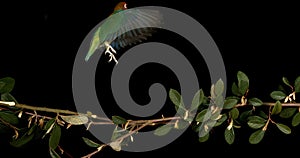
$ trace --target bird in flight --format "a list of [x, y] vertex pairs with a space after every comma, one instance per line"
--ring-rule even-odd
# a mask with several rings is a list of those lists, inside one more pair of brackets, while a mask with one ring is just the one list
[[115, 7], [113, 11], [97, 29], [94, 34], [90, 44], [89, 50], [85, 58], [85, 61], [88, 61], [91, 56], [98, 50], [102, 52], [105, 50], [105, 55], [109, 54], [109, 62], [113, 61], [118, 65], [118, 61], [115, 56], [118, 49], [123, 48], [128, 45], [132, 45], [147, 39], [147, 37], [151, 36], [154, 31], [155, 33], [155, 28], [160, 28], [162, 24], [162, 16], [158, 10], [148, 9], [127, 9], [127, 2], [119, 2]]

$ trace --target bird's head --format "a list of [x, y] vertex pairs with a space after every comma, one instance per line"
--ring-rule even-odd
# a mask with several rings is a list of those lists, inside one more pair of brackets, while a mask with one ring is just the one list
[[117, 12], [122, 10], [126, 10], [127, 8], [127, 3], [125, 2], [120, 2], [115, 6], [114, 11], [115, 12]]

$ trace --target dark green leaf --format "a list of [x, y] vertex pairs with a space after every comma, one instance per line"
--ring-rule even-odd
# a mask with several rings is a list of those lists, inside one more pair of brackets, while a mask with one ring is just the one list
[[29, 129], [28, 134], [29, 135], [31, 135], [34, 131], [35, 133], [36, 128], [37, 130], [37, 125], [35, 124]]
[[205, 109], [203, 110], [197, 114], [196, 119], [194, 119], [198, 122], [203, 122], [205, 114], [207, 113], [207, 109]]
[[249, 87], [249, 80], [246, 74], [241, 71], [238, 71], [237, 76], [238, 80], [238, 84], [239, 92], [243, 95], [245, 94]]
[[299, 112], [295, 114], [292, 120], [292, 126], [294, 126], [294, 127], [299, 125], [300, 123], [300, 112]]
[[228, 99], [226, 98], [225, 100], [223, 109], [230, 109], [234, 107], [238, 102], [238, 100], [236, 99]]
[[290, 83], [286, 77], [282, 77], [282, 80], [285, 85], [286, 83], [286, 85], [291, 87]]
[[224, 132], [225, 139], [228, 144], [233, 144], [234, 140], [235, 140], [235, 137], [234, 128], [230, 128], [230, 130], [229, 130], [226, 128]]
[[263, 111], [261, 109], [258, 113], [258, 115], [266, 119], [268, 119], [269, 116]]
[[248, 119], [248, 121], [253, 120], [266, 121], [267, 121], [267, 120], [259, 116], [249, 116]]
[[209, 133], [204, 136], [202, 137], [199, 137], [199, 140], [198, 138], [199, 142], [206, 142], [209, 138]]
[[296, 78], [294, 85], [295, 91], [296, 93], [300, 92], [300, 76]]
[[28, 132], [25, 132], [20, 138], [16, 139], [14, 139], [14, 140], [10, 142], [10, 146], [11, 145], [14, 147], [20, 147], [26, 144], [32, 140], [34, 136], [34, 134], [28, 135]]
[[55, 118], [51, 118], [53, 119], [48, 120], [45, 125], [43, 129], [46, 130], [48, 130], [51, 126], [54, 122], [55, 124]]
[[232, 111], [231, 109], [229, 113], [231, 118], [233, 119], [237, 119], [239, 115], [239, 110], [237, 108], [233, 108]]
[[166, 135], [166, 134], [170, 132], [173, 127], [171, 124], [168, 124], [164, 125], [160, 127], [157, 128], [154, 132], [155, 135], [160, 136]]
[[279, 115], [281, 118], [288, 118], [292, 117], [294, 113], [295, 113], [297, 109], [292, 107], [288, 108], [284, 108]]
[[281, 112], [282, 108], [281, 102], [280, 101], [276, 101], [275, 105], [273, 106], [271, 114], [274, 115], [279, 114]]
[[276, 123], [276, 125], [280, 131], [281, 131], [286, 134], [290, 134], [291, 133], [291, 129], [287, 126], [283, 124], [279, 123]]
[[0, 111], [0, 118], [6, 122], [14, 125], [17, 125], [19, 121], [18, 118], [13, 112], [9, 111]]
[[3, 124], [0, 122], [0, 134], [6, 133], [10, 131], [11, 129], [7, 126]]
[[8, 93], [12, 91], [13, 89], [15, 84], [15, 80], [13, 78], [9, 77], [4, 77], [6, 78], [1, 78], [0, 81], [0, 94]]
[[83, 140], [88, 146], [97, 148], [98, 147], [101, 145], [87, 138], [83, 137], [82, 138]]
[[242, 95], [239, 91], [239, 89], [236, 83], [234, 82], [232, 85], [231, 90], [234, 95], [238, 96], [242, 96]]
[[239, 90], [242, 95], [246, 95], [245, 94], [247, 91], [249, 87], [249, 83], [243, 80], [241, 82], [240, 80], [239, 89]]
[[281, 91], [274, 91], [272, 92], [271, 92], [270, 96], [274, 99], [278, 101], [279, 100], [281, 100], [285, 98], [286, 96], [286, 94]]
[[124, 124], [128, 121], [126, 119], [121, 117], [122, 116], [112, 116], [112, 120], [114, 124], [118, 125], [123, 124]]
[[193, 111], [198, 109], [199, 105], [201, 105], [204, 100], [204, 93], [202, 89], [198, 90], [194, 96], [194, 98], [193, 98], [191, 107], [190, 111]]
[[264, 126], [266, 122], [266, 120], [258, 116], [251, 116], [251, 117], [247, 123], [249, 126], [250, 127], [254, 129], [256, 129], [260, 128]]
[[249, 140], [250, 144], [257, 144], [263, 139], [265, 132], [266, 131], [259, 129], [261, 130], [258, 130], [254, 132], [250, 135]]
[[214, 87], [214, 92], [218, 97], [218, 95], [222, 95], [222, 94], [224, 90], [224, 81], [223, 83], [222, 79], [219, 79], [216, 83]]
[[59, 155], [54, 149], [50, 148], [49, 147], [49, 151], [51, 158], [61, 158]]
[[3, 93], [5, 94], [1, 94], [1, 100], [4, 101], [12, 101], [16, 103], [18, 103], [16, 99], [9, 93]]
[[260, 99], [256, 98], [252, 98], [248, 100], [249, 104], [255, 106], [261, 106], [263, 103]]
[[243, 112], [240, 114], [240, 120], [244, 122], [246, 122], [248, 118], [248, 117], [252, 115], [252, 110], [248, 110]]
[[60, 141], [61, 133], [61, 129], [59, 125], [57, 124], [55, 124], [51, 132], [49, 139], [49, 147], [53, 149], [57, 149], [56, 148], [58, 145]]

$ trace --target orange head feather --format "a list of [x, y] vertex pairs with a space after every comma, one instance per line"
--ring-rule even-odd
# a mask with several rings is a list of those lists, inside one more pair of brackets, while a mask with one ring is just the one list
[[127, 3], [125, 2], [120, 2], [115, 6], [114, 11], [115, 12], [116, 12], [127, 9]]

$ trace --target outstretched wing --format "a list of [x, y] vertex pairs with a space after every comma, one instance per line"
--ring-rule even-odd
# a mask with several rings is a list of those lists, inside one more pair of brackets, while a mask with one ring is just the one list
[[105, 47], [104, 42], [107, 42], [116, 49], [140, 42], [147, 39], [147, 37], [151, 36], [155, 29], [154, 28], [162, 28], [162, 17], [161, 13], [157, 10], [143, 9], [138, 9], [132, 8], [134, 9], [129, 9], [121, 11], [115, 14], [110, 15], [96, 31], [91, 42], [89, 50], [85, 59], [87, 61], [90, 57], [97, 50], [104, 51]]
[[108, 34], [105, 40], [106, 41], [110, 43], [116, 49], [141, 42], [145, 40], [155, 32], [155, 28], [161, 28], [163, 23], [162, 24], [162, 19], [163, 19], [161, 14], [158, 10], [142, 9], [136, 9], [132, 8], [134, 9], [128, 9], [118, 13], [113, 16], [120, 16], [122, 17], [119, 25], [119, 29], [112, 33]]

